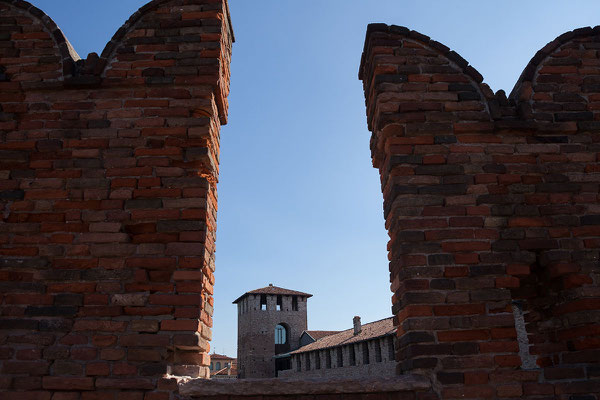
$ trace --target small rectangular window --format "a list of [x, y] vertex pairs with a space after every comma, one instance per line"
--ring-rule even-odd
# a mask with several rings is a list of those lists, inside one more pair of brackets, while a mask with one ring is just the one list
[[343, 352], [342, 347], [338, 347], [337, 350], [337, 367], [343, 367]]
[[292, 311], [298, 311], [298, 301], [297, 296], [292, 296]]
[[369, 359], [369, 349], [368, 342], [364, 341], [362, 347], [363, 347], [362, 351], [363, 355], [363, 364], [369, 364], [370, 360]]
[[352, 344], [350, 344], [349, 347], [349, 362], [351, 366], [355, 366], [356, 364], [355, 346]]
[[332, 352], [328, 349], [325, 350], [326, 362], [326, 368], [329, 369], [332, 367], [331, 353]]
[[319, 370], [320, 368], [321, 370], [321, 360], [320, 358], [321, 352], [317, 351], [315, 353], [315, 369]]
[[306, 371], [309, 371], [311, 367], [310, 357], [310, 353], [306, 353], [305, 356], [306, 367]]
[[282, 309], [282, 297], [281, 295], [277, 295], [276, 308], [277, 311], [281, 311]]
[[382, 357], [381, 348], [380, 339], [376, 339], [375, 342], [375, 360], [376, 362], [380, 362], [382, 361]]
[[300, 372], [301, 370], [301, 357], [299, 354], [296, 360], [297, 367], [297, 371]]
[[260, 297], [260, 309], [264, 311], [265, 310], [267, 310], [267, 299], [266, 295], [262, 294]]

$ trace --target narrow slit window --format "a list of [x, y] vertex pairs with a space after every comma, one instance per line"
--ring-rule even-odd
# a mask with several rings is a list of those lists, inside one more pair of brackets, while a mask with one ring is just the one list
[[310, 354], [311, 353], [306, 353], [305, 356], [305, 360], [306, 368], [305, 366], [306, 371], [309, 371], [311, 367]]
[[292, 296], [292, 311], [298, 311], [298, 300], [297, 296]]
[[321, 356], [320, 358], [321, 352], [317, 351], [316, 353], [315, 351], [315, 369], [320, 370], [321, 368]]
[[331, 351], [328, 349], [325, 350], [326, 362], [326, 367], [327, 369], [331, 369], [332, 366]]
[[356, 364], [356, 360], [355, 347], [352, 343], [350, 346], [349, 344], [349, 362], [351, 366], [357, 365]]
[[380, 362], [382, 361], [382, 357], [380, 340], [378, 339], [376, 339], [374, 344], [375, 350], [375, 360], [376, 362]]
[[343, 352], [342, 347], [338, 347], [337, 350], [337, 367], [343, 367]]
[[363, 355], [363, 364], [369, 364], [370, 360], [369, 359], [369, 347], [368, 342], [364, 341], [362, 347], [363, 347], [362, 351]]
[[260, 296], [260, 309], [263, 311], [267, 310], [267, 298], [264, 294]]
[[282, 309], [282, 297], [281, 295], [277, 295], [276, 308], [277, 311], [281, 311]]
[[300, 372], [301, 370], [301, 357], [299, 354], [296, 360], [297, 367], [297, 371]]
[[394, 341], [393, 337], [390, 336], [388, 339], [388, 345], [389, 357], [389, 361], [394, 361], [395, 359]]

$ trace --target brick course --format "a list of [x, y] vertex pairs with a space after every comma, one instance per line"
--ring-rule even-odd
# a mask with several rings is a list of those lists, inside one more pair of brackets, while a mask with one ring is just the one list
[[116, 33], [100, 56], [92, 52], [85, 60], [79, 58], [55, 23], [40, 10], [22, 0], [0, 0], [0, 309], [0, 398], [71, 399], [170, 398], [173, 387], [164, 387], [161, 377], [166, 373], [208, 378], [209, 342], [211, 338], [220, 125], [227, 123], [230, 54], [233, 37], [225, 0], [154, 0], [138, 10]]

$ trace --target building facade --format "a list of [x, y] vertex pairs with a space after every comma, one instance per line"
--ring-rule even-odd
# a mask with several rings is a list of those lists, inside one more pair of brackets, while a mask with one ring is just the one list
[[237, 361], [235, 358], [220, 354], [213, 353], [211, 355], [210, 370], [210, 374], [211, 378], [237, 378]]
[[233, 302], [238, 305], [238, 378], [265, 378], [277, 376], [278, 371], [290, 368], [289, 357], [277, 357], [277, 355], [286, 354], [300, 347], [300, 337], [307, 328], [307, 299], [313, 295], [306, 293], [277, 287], [270, 284], [269, 286], [247, 292]]
[[[325, 335], [289, 353], [291, 369], [279, 372], [279, 376], [289, 378], [314, 378], [321, 377], [344, 378], [358, 378], [366, 376], [391, 377], [395, 375], [394, 334], [393, 318], [388, 318], [361, 326], [360, 317], [354, 317], [354, 328]], [[308, 331], [303, 333], [301, 339], [303, 343], [310, 342], [311, 337], [317, 336]]]

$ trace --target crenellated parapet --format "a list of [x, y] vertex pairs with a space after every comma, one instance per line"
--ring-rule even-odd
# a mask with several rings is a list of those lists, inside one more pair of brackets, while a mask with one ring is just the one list
[[430, 376], [438, 393], [445, 398], [480, 397], [526, 397], [538, 394], [562, 395], [600, 392], [597, 370], [600, 351], [597, 339], [600, 276], [598, 271], [600, 227], [599, 189], [600, 95], [600, 29], [584, 27], [560, 36], [537, 53], [526, 68], [508, 99], [502, 90], [494, 95], [478, 72], [454, 51], [422, 34], [403, 27], [374, 24], [368, 28], [359, 76], [364, 86], [373, 163], [380, 171], [386, 224], [390, 236], [389, 253], [393, 309], [398, 327], [398, 373], [416, 372]]

